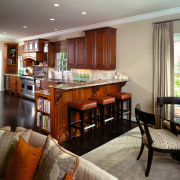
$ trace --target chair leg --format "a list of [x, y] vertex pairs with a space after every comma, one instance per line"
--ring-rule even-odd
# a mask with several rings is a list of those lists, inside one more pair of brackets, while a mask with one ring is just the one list
[[144, 149], [144, 145], [142, 141], [141, 143], [141, 146], [139, 154], [137, 158], [137, 160], [139, 160], [141, 156]]
[[129, 120], [131, 123], [131, 97], [129, 100]]
[[153, 156], [153, 151], [149, 149], [148, 150], [148, 162], [146, 171], [145, 176], [148, 177], [150, 170], [152, 162]]

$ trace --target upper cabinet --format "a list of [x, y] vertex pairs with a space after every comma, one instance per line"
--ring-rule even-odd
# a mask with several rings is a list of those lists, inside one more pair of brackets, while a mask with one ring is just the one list
[[33, 40], [29, 40], [24, 42], [25, 43], [24, 48], [24, 52], [43, 52], [44, 47], [44, 43], [48, 41], [49, 40], [43, 39], [37, 39]]
[[90, 30], [85, 31], [85, 37], [83, 37], [68, 39], [68, 68], [78, 68], [95, 69], [110, 70], [114, 70], [116, 67], [116, 30], [115, 28], [105, 27], [106, 28], [102, 28]]
[[79, 38], [74, 38], [68, 39], [68, 68], [84, 68], [85, 54], [85, 38], [83, 37], [77, 37]]
[[85, 31], [85, 35], [86, 55], [86, 68], [92, 69], [96, 69], [113, 70], [116, 68], [116, 28], [106, 27], [105, 28], [101, 28], [92, 30]]
[[44, 50], [43, 59], [43, 63], [48, 65], [48, 67], [55, 67], [55, 43], [53, 42], [48, 42], [44, 43]]
[[4, 54], [4, 73], [10, 73], [10, 74], [12, 73], [13, 74], [17, 73], [18, 67], [18, 44], [13, 44], [5, 43]]

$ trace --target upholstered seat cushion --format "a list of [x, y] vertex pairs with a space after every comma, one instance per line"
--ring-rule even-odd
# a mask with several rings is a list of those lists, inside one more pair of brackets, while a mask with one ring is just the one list
[[[171, 129], [170, 124], [170, 122], [166, 120], [165, 121], [164, 119], [163, 124], [166, 128]], [[175, 126], [177, 131], [180, 131], [180, 126], [177, 125]]]
[[108, 104], [113, 103], [115, 102], [115, 98], [114, 97], [106, 96], [96, 96], [89, 98], [89, 100], [95, 101], [99, 104], [104, 105]]
[[119, 92], [115, 92], [113, 93], [109, 93], [109, 96], [115, 97], [117, 99], [123, 100], [128, 99], [132, 97], [131, 93]]
[[68, 107], [79, 110], [87, 110], [92, 108], [96, 108], [97, 107], [97, 103], [94, 101], [86, 100], [78, 99], [80, 100], [73, 101], [68, 103]]
[[[159, 129], [149, 128], [150, 134], [152, 138], [153, 142], [152, 147], [160, 149], [166, 149], [171, 150], [169, 149], [176, 150], [180, 150], [180, 139], [178, 137], [168, 130], [164, 129]], [[143, 141], [147, 144], [148, 144], [147, 139], [145, 133], [142, 138], [143, 138]]]

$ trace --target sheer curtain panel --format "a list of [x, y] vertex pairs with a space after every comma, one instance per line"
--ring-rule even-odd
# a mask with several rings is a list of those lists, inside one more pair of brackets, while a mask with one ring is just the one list
[[[165, 22], [167, 23], [154, 24], [153, 27], [153, 72], [154, 77], [153, 78], [154, 86], [154, 90], [153, 94], [154, 98], [154, 112], [156, 111], [157, 105], [157, 97], [160, 96], [173, 96], [174, 94], [174, 54], [173, 27], [173, 23], [171, 22]], [[159, 120], [157, 123], [158, 128], [162, 126], [162, 124]]]

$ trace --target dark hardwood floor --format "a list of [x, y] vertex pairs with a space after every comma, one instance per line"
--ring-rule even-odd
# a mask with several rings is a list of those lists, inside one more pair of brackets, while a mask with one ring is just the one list
[[[35, 131], [39, 132], [43, 134], [35, 125], [35, 102], [32, 100], [14, 96], [15, 95], [10, 95], [4, 92], [0, 92], [0, 127], [7, 126], [11, 126], [12, 131], [14, 131], [16, 127], [20, 126], [28, 129], [29, 128], [33, 129]], [[115, 121], [115, 126], [113, 130], [111, 124], [112, 123], [110, 123], [106, 125], [105, 133], [106, 134], [102, 135], [102, 130], [101, 128], [97, 128], [96, 137], [94, 137], [93, 132], [88, 131], [90, 132], [85, 133], [85, 136], [84, 143], [82, 146], [80, 137], [74, 138], [71, 139], [71, 142], [67, 141], [59, 143], [63, 147], [78, 155], [81, 155], [90, 151], [99, 146], [124, 133], [137, 126], [137, 124], [133, 122], [129, 123], [131, 122], [124, 120], [121, 122]]]

